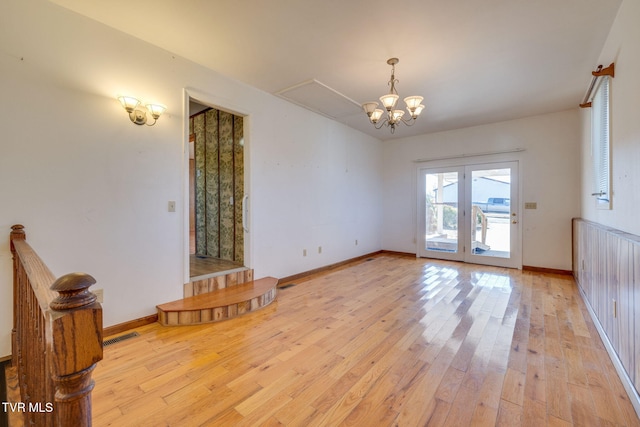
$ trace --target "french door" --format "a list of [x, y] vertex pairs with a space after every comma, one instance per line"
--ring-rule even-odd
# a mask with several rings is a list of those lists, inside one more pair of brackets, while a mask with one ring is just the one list
[[462, 261], [474, 263], [517, 268], [521, 268], [518, 179], [518, 161], [479, 164], [419, 169], [418, 178], [418, 256]]

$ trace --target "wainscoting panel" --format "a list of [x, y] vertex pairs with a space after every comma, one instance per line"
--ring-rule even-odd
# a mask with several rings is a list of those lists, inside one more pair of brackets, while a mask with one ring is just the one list
[[640, 237], [581, 219], [573, 219], [574, 275], [585, 301], [591, 310], [595, 322], [599, 324], [604, 335], [603, 339], [610, 344], [610, 349], [614, 352], [613, 359], [617, 358], [624, 372], [621, 376], [623, 381], [629, 382], [627, 389], [630, 394], [635, 393], [636, 403], [640, 389]]

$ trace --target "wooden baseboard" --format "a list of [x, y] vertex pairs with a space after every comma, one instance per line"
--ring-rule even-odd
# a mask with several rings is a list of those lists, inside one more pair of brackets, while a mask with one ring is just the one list
[[557, 274], [564, 275], [573, 275], [573, 272], [569, 270], [556, 269], [540, 267], [530, 266], [523, 265], [522, 267], [523, 271], [529, 271], [543, 273]]
[[393, 251], [387, 250], [383, 250], [379, 252], [385, 254], [398, 256], [415, 258], [417, 257], [416, 253], [407, 252]]
[[142, 318], [136, 319], [126, 322], [111, 326], [103, 329], [103, 338], [117, 334], [122, 332], [149, 324], [154, 323], [158, 321], [158, 314], [154, 314]]
[[8, 356], [0, 357], [0, 364], [7, 362], [11, 362], [12, 358], [12, 355], [6, 355]]
[[[303, 278], [352, 263], [360, 261], [376, 255], [385, 254], [395, 256], [416, 258], [416, 253], [385, 250], [378, 251], [325, 266], [286, 277], [280, 278], [278, 287], [281, 287]], [[523, 266], [522, 269], [526, 271], [530, 271], [534, 272], [564, 275], [573, 275], [573, 272], [569, 270], [556, 269], [532, 266]]]
[[379, 254], [385, 251], [378, 251], [353, 258], [343, 261], [300, 273], [282, 278], [279, 279], [278, 287], [281, 287], [294, 281], [298, 280], [339, 267], [355, 262], [360, 261]]
[[416, 258], [416, 253], [405, 252], [386, 250], [380, 250], [374, 252], [329, 265], [296, 274], [288, 277], [280, 278], [278, 288], [297, 280], [332, 269], [375, 256], [383, 254], [394, 256]]

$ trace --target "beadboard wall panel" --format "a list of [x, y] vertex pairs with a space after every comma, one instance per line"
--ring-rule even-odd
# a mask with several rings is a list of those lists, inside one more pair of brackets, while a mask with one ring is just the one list
[[640, 237], [582, 219], [573, 219], [573, 226], [573, 269], [574, 275], [585, 301], [591, 309], [595, 322], [599, 323], [614, 352], [631, 384], [637, 400], [640, 389]]

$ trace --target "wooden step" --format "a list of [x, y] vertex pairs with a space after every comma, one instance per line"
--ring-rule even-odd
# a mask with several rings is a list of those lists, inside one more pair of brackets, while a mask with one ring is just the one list
[[254, 311], [271, 303], [275, 298], [278, 279], [271, 277], [267, 277], [237, 285], [163, 304], [157, 306], [158, 312], [158, 321], [164, 326], [189, 325], [214, 322], [229, 319], [248, 312]]

